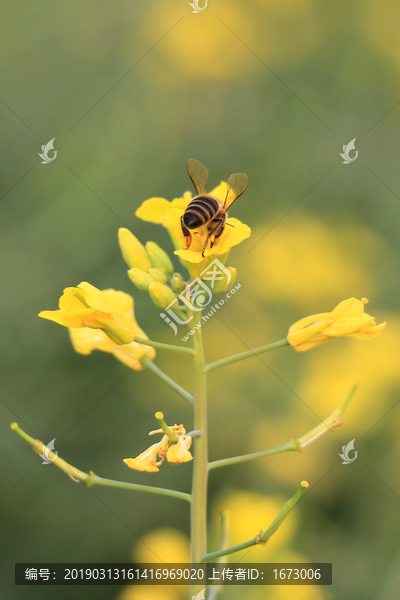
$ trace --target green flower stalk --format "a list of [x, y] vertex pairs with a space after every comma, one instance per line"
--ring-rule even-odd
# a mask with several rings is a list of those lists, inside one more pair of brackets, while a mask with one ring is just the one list
[[[327, 342], [334, 337], [350, 336], [361, 340], [370, 339], [380, 334], [387, 323], [376, 325], [374, 318], [364, 312], [365, 299], [351, 298], [340, 303], [334, 310], [301, 319], [289, 328], [287, 338], [206, 364], [203, 348], [201, 310], [190, 304], [190, 288], [193, 283], [202, 286], [202, 299], [206, 299], [204, 288], [207, 278], [199, 282], [198, 278], [215, 259], [223, 266], [231, 249], [249, 237], [251, 229], [236, 219], [228, 217], [227, 209], [245, 189], [246, 176], [239, 174], [230, 177], [227, 183], [221, 182], [207, 197], [215, 214], [195, 231], [187, 228], [183, 216], [194, 207], [198, 211], [198, 206], [189, 192], [170, 202], [162, 198], [152, 198], [145, 201], [136, 213], [139, 218], [164, 226], [170, 234], [177, 255], [189, 272], [188, 280], [175, 271], [169, 255], [154, 242], [141, 243], [129, 230], [122, 228], [118, 234], [122, 255], [129, 268], [128, 276], [138, 289], [147, 293], [155, 306], [177, 317], [177, 323], [188, 325], [192, 341], [192, 347], [149, 340], [137, 322], [133, 311], [134, 301], [130, 294], [110, 289], [102, 291], [86, 282], [65, 289], [57, 310], [41, 312], [39, 316], [67, 327], [75, 350], [81, 354], [89, 354], [94, 350], [106, 351], [136, 372], [146, 368], [193, 406], [194, 429], [188, 434], [183, 424], [167, 425], [161, 412], [154, 415], [160, 427], [149, 434], [163, 436], [136, 457], [124, 459], [124, 463], [134, 471], [157, 473], [164, 460], [176, 466], [188, 462], [193, 465], [191, 493], [101, 478], [92, 472], [86, 473], [69, 464], [13, 423], [10, 427], [38, 452], [46, 452], [56, 466], [75, 480], [90, 486], [100, 485], [173, 497], [190, 503], [190, 529], [191, 563], [200, 563], [216, 560], [224, 561], [225, 557], [252, 546], [265, 545], [305, 494], [308, 484], [305, 480], [268, 527], [242, 543], [229, 547], [229, 514], [224, 510], [221, 519], [221, 537], [219, 549], [210, 551], [207, 542], [207, 492], [209, 471], [219, 467], [228, 466], [291, 451], [302, 451], [326, 433], [341, 424], [343, 415], [355, 391], [355, 385], [334, 412], [316, 427], [302, 436], [275, 448], [263, 449], [249, 454], [208, 461], [207, 373], [273, 350], [292, 347], [298, 352], [306, 351]], [[185, 390], [155, 364], [156, 350], [187, 355], [192, 360], [194, 381], [192, 393]], [[189, 161], [189, 173], [198, 193], [204, 195], [208, 172], [198, 161]], [[235, 281], [237, 269], [225, 266], [230, 275], [229, 285], [221, 278], [214, 282], [212, 294], [224, 293]], [[200, 592], [202, 586], [193, 585], [190, 590], [190, 598]], [[212, 586], [211, 598], [220, 592], [218, 586]], [[202, 202], [205, 215], [207, 202]]]

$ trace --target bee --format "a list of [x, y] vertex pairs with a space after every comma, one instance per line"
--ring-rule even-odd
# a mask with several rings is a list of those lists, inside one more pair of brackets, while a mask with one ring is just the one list
[[194, 159], [190, 159], [187, 163], [187, 170], [190, 178], [195, 188], [197, 196], [192, 199], [187, 206], [184, 213], [181, 218], [181, 229], [186, 241], [186, 249], [189, 249], [192, 239], [191, 230], [199, 229], [205, 226], [208, 232], [203, 245], [202, 254], [203, 257], [209, 241], [211, 240], [210, 248], [212, 248], [215, 242], [223, 233], [228, 215], [228, 210], [235, 200], [241, 196], [245, 191], [248, 185], [248, 179], [247, 175], [240, 173], [232, 174], [227, 181], [227, 194], [224, 202], [210, 195], [206, 194], [206, 186], [208, 175], [208, 169], [201, 163]]

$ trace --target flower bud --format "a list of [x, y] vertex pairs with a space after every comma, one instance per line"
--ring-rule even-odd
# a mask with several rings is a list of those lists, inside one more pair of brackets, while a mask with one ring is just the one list
[[154, 242], [149, 241], [151, 242], [147, 242], [145, 248], [152, 267], [156, 268], [166, 273], [173, 274], [173, 266], [171, 260], [165, 251], [161, 248]]
[[138, 268], [133, 268], [128, 271], [128, 275], [131, 280], [136, 286], [140, 290], [144, 291], [148, 291], [150, 284], [154, 282], [154, 279], [152, 275]]
[[147, 273], [152, 266], [150, 262], [144, 246], [141, 243], [127, 228], [120, 228], [118, 234], [119, 242], [123, 257], [130, 268], [141, 269]]
[[150, 296], [156, 306], [164, 310], [177, 298], [171, 289], [171, 288], [161, 283], [155, 281], [149, 285], [149, 290]]
[[179, 273], [174, 273], [171, 279], [171, 282], [173, 290], [178, 293], [183, 291], [184, 290], [186, 286], [186, 282], [184, 281], [183, 276]]
[[152, 268], [149, 270], [149, 274], [153, 277], [154, 280], [164, 284], [167, 282], [167, 278], [166, 273], [156, 268]]
[[229, 267], [227, 268], [231, 275], [231, 279], [228, 283], [225, 277], [224, 277], [220, 280], [215, 282], [212, 292], [216, 294], [221, 294], [231, 290], [236, 280], [237, 271], [234, 267]]

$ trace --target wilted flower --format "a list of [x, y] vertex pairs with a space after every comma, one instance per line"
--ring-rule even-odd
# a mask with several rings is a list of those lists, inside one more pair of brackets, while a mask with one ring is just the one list
[[159, 467], [162, 463], [166, 455], [169, 443], [167, 436], [163, 436], [162, 441], [151, 446], [137, 457], [133, 458], [124, 459], [124, 463], [129, 467], [136, 470], [150, 472], [159, 472]]
[[364, 305], [368, 303], [367, 299], [358, 300], [354, 297], [340, 302], [331, 313], [321, 313], [304, 318], [295, 323], [290, 327], [287, 339], [289, 343], [299, 352], [306, 351], [317, 346], [325, 343], [334, 337], [351, 336], [360, 340], [367, 340], [376, 337], [386, 326], [386, 321], [377, 326], [374, 318], [364, 312]]
[[191, 436], [180, 435], [177, 443], [170, 446], [167, 453], [167, 461], [176, 464], [191, 461], [193, 458], [189, 450], [192, 440]]
[[[191, 437], [186, 435], [186, 431], [183, 425], [175, 425], [168, 428], [174, 434], [179, 437], [175, 443], [165, 434], [161, 441], [151, 446], [137, 457], [133, 458], [124, 459], [124, 463], [130, 468], [141, 471], [154, 472], [158, 472], [160, 467], [166, 456], [168, 461], [175, 464], [187, 462], [193, 459], [189, 449], [192, 441]], [[159, 429], [148, 433], [151, 435], [162, 433], [164, 429]]]

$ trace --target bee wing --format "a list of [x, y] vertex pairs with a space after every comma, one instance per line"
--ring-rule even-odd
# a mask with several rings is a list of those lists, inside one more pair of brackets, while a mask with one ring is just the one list
[[199, 195], [206, 193], [206, 185], [208, 177], [208, 169], [200, 162], [194, 159], [189, 159], [187, 163], [187, 169], [189, 176], [193, 183], [198, 196]]
[[237, 173], [230, 176], [227, 182], [227, 193], [224, 204], [224, 208], [228, 210], [235, 200], [242, 195], [245, 191], [248, 185], [248, 176], [242, 173]]

